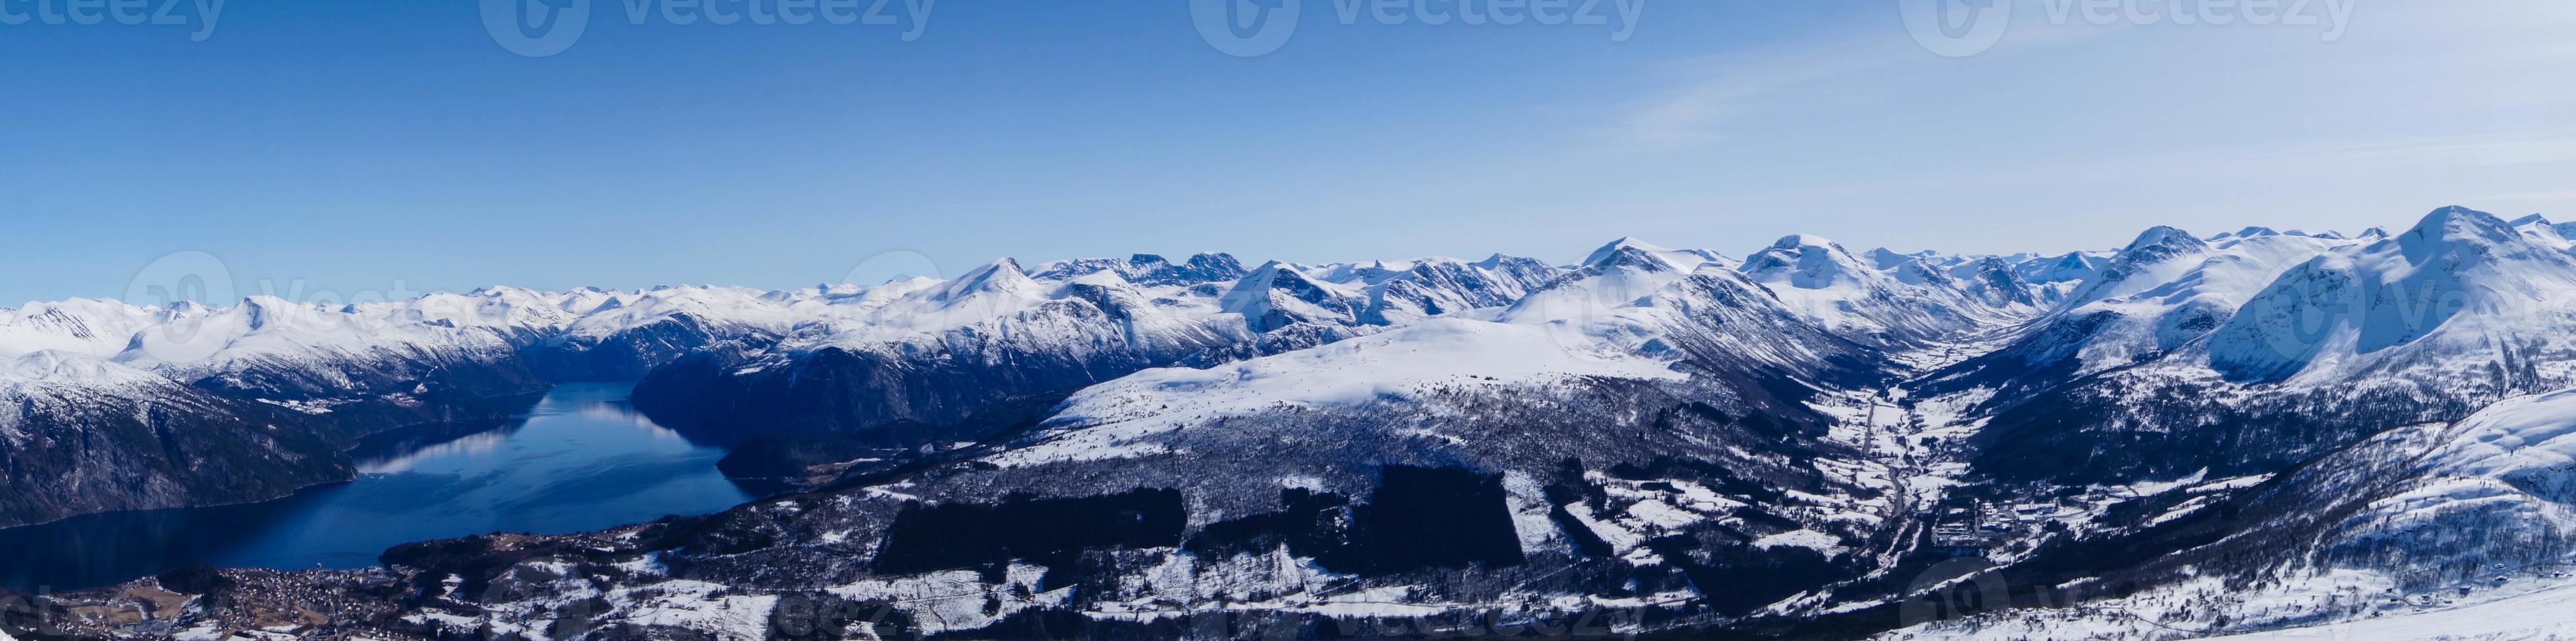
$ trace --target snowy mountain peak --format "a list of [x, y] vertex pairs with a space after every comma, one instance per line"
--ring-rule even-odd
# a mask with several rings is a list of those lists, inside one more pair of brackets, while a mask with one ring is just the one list
[[297, 306], [293, 303], [275, 296], [257, 295], [242, 299], [236, 310], [244, 317], [244, 327], [251, 332], [270, 328], [292, 320], [291, 315]]
[[1633, 249], [1650, 252], [1663, 249], [1631, 237], [1621, 237], [1602, 246], [1589, 254], [1579, 264], [1589, 266], [1600, 262], [1624, 250]]
[[1821, 289], [1856, 286], [1874, 287], [1877, 281], [1887, 278], [1830, 240], [1810, 235], [1798, 234], [1785, 237], [1747, 259], [1742, 269], [1748, 276], [1767, 285], [1783, 284], [1800, 289]]
[[1796, 249], [1812, 247], [1819, 248], [1830, 248], [1836, 251], [1843, 251], [1840, 245], [1823, 237], [1805, 234], [1792, 234], [1775, 241], [1769, 249]]
[[2517, 219], [2510, 224], [2530, 241], [2561, 250], [2576, 248], [2576, 241], [2571, 241], [2568, 234], [2576, 232], [2576, 224], [2556, 224], [2537, 214], [2533, 214]]
[[1604, 268], [1626, 266], [1654, 271], [1691, 272], [1706, 264], [1731, 262], [1727, 258], [1715, 252], [1704, 250], [1675, 250], [1644, 242], [1633, 237], [1622, 237], [1594, 251], [1581, 262], [1580, 267]]
[[2110, 260], [2110, 267], [2118, 273], [2134, 273], [2154, 265], [2163, 265], [2188, 255], [2199, 255], [2210, 250], [2210, 242], [2173, 227], [2152, 227], [2141, 234]]
[[2085, 282], [2070, 300], [2077, 304], [2134, 294], [2181, 277], [2201, 262], [2196, 259], [2213, 251], [2209, 243], [2186, 231], [2168, 226], [2158, 226], [2149, 229], [2113, 257], [2099, 274]]
[[2186, 231], [2168, 226], [2156, 226], [2145, 231], [2121, 252], [2121, 259], [2129, 259], [2133, 256], [2144, 258], [2158, 256], [2168, 256], [2183, 252], [2205, 250], [2208, 246], [2206, 242]]
[[1356, 316], [1353, 301], [1336, 290], [1310, 278], [1290, 264], [1274, 260], [1255, 269], [1222, 295], [1220, 304], [1223, 311], [1242, 315], [1256, 332], [1266, 332], [1300, 323], [1331, 319], [1348, 319]]
[[2072, 252], [2055, 258], [2031, 263], [2022, 271], [2026, 280], [2041, 284], [2081, 282], [2099, 275], [2109, 264], [2110, 258], [2094, 253]]
[[2267, 227], [2257, 226], [2249, 226], [2238, 231], [2219, 234], [2208, 239], [2214, 241], [2230, 239], [2238, 239], [2267, 236], [2282, 235], [2282, 233]]
[[2434, 210], [2407, 232], [2388, 242], [2396, 242], [2410, 262], [2421, 263], [2431, 259], [2437, 253], [2457, 249], [2485, 249], [2499, 246], [2524, 244], [2521, 234], [2501, 218], [2488, 213], [2456, 206]]
[[[2565, 319], [2549, 301], [2576, 290], [2576, 261], [2554, 244], [2539, 243], [2490, 214], [2456, 206], [2434, 211], [2403, 235], [2362, 246], [2347, 246], [2295, 265], [2253, 298], [2212, 338], [2211, 365], [2235, 381], [2270, 382], [2300, 376], [2319, 381], [2339, 380], [2353, 371], [2394, 375], [2392, 370], [2457, 360], [2511, 362], [2513, 350], [2547, 353]], [[2415, 380], [2435, 380], [2432, 371], [2418, 371]], [[2496, 346], [2512, 346], [2504, 354], [2489, 354]]]
[[1143, 285], [1193, 285], [1239, 279], [1248, 273], [1236, 258], [1228, 254], [1209, 252], [1194, 255], [1182, 263], [1174, 263], [1162, 255], [1140, 253], [1123, 260], [1117, 259], [1093, 258], [1058, 261], [1042, 265], [1030, 276], [1038, 280], [1067, 281], [1097, 273], [1110, 272], [1132, 283]]
[[1604, 271], [1625, 268], [1653, 272], [1681, 272], [1685, 270], [1659, 257], [1653, 251], [1632, 247], [1620, 247], [1596, 253], [1585, 260], [1582, 266], [1587, 269]]
[[1885, 248], [1876, 248], [1861, 254], [1875, 267], [1882, 270], [1890, 270], [1909, 263], [1922, 262], [1928, 264], [1943, 257], [1937, 252], [1927, 250], [1913, 253], [1901, 253]]
[[1022, 294], [1035, 297], [1042, 288], [1021, 271], [1019, 264], [1014, 259], [1004, 258], [973, 269], [953, 280], [942, 284], [929, 293], [929, 300], [940, 302], [958, 301], [978, 294], [991, 293]]

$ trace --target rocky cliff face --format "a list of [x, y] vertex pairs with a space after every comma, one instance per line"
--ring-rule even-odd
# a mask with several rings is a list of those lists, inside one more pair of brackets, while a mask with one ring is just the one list
[[[279, 406], [231, 398], [164, 380], [138, 376], [123, 381], [117, 395], [44, 384], [0, 386], [0, 526], [38, 523], [90, 512], [257, 501], [283, 496], [305, 486], [351, 478], [351, 467], [310, 415]], [[85, 367], [75, 363], [50, 363], [47, 368]]]

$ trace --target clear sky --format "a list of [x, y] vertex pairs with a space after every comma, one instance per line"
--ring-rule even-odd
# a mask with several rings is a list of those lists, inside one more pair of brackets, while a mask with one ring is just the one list
[[[1187, 1], [939, 0], [921, 20], [900, 0], [881, 10], [898, 24], [670, 24], [664, 0], [552, 0], [591, 11], [572, 46], [539, 58], [513, 53], [472, 0], [229, 1], [208, 30], [199, 4], [147, 0], [192, 25], [46, 24], [72, 0], [0, 1], [0, 301], [123, 295], [138, 270], [172, 251], [211, 252], [246, 292], [262, 280], [333, 291], [458, 290], [499, 283], [545, 288], [695, 283], [790, 287], [837, 280], [885, 252], [917, 252], [949, 275], [988, 260], [1217, 251], [1303, 262], [1502, 252], [1568, 261], [1620, 235], [1741, 255], [1789, 232], [1817, 233], [1852, 246], [1996, 253], [2117, 247], [2153, 223], [2212, 233], [2249, 225], [2344, 230], [2403, 224], [2440, 205], [2576, 216], [2576, 7], [2563, 2], [2314, 1], [2318, 25], [2092, 23], [2053, 0], [1997, 0], [2012, 17], [1991, 45], [1917, 39], [1902, 14], [1925, 1], [1783, 2], [1600, 0], [1604, 24], [1465, 24], [1456, 7], [1495, 11], [1489, 0], [1428, 0], [1448, 24], [1386, 24], [1367, 7], [1344, 25], [1338, 0], [1302, 0], [1289, 38], [1262, 56], [1232, 56], [1199, 31]], [[774, 0], [715, 0], [723, 11], [780, 11]], [[2140, 0], [2128, 12], [2204, 11], [2197, 5]], [[1630, 25], [1613, 6], [1643, 6]]]

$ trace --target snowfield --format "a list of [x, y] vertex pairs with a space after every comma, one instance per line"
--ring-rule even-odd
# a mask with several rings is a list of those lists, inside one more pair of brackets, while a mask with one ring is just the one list
[[2415, 641], [2419, 640], [2488, 641], [2557, 640], [2576, 638], [2576, 619], [2568, 615], [2576, 610], [2576, 586], [2565, 586], [2512, 598], [2451, 609], [2388, 616], [2367, 621], [2213, 638], [2240, 641], [2290, 641], [2313, 640], [2352, 641]]

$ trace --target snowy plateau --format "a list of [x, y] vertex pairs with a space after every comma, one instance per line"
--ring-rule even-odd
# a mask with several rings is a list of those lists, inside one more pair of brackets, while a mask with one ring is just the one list
[[188, 567], [108, 588], [39, 595], [0, 592], [0, 639], [731, 639], [936, 638], [1266, 639], [1475, 637], [1739, 639], [2524, 639], [2576, 634], [2576, 225], [2450, 207], [2397, 231], [2147, 230], [2122, 247], [2049, 256], [1853, 251], [1821, 237], [1790, 236], [1741, 256], [1619, 239], [1570, 264], [1506, 256], [1247, 266], [1228, 254], [985, 264], [956, 277], [775, 291], [714, 287], [542, 292], [509, 287], [331, 307], [260, 297], [222, 306], [70, 300], [0, 310], [0, 527], [106, 512], [263, 501], [352, 476], [352, 441], [401, 426], [496, 419], [558, 382], [635, 382], [634, 406], [658, 424], [735, 445], [719, 469], [788, 489], [727, 511], [578, 534], [501, 534], [402, 545], [361, 571]]

